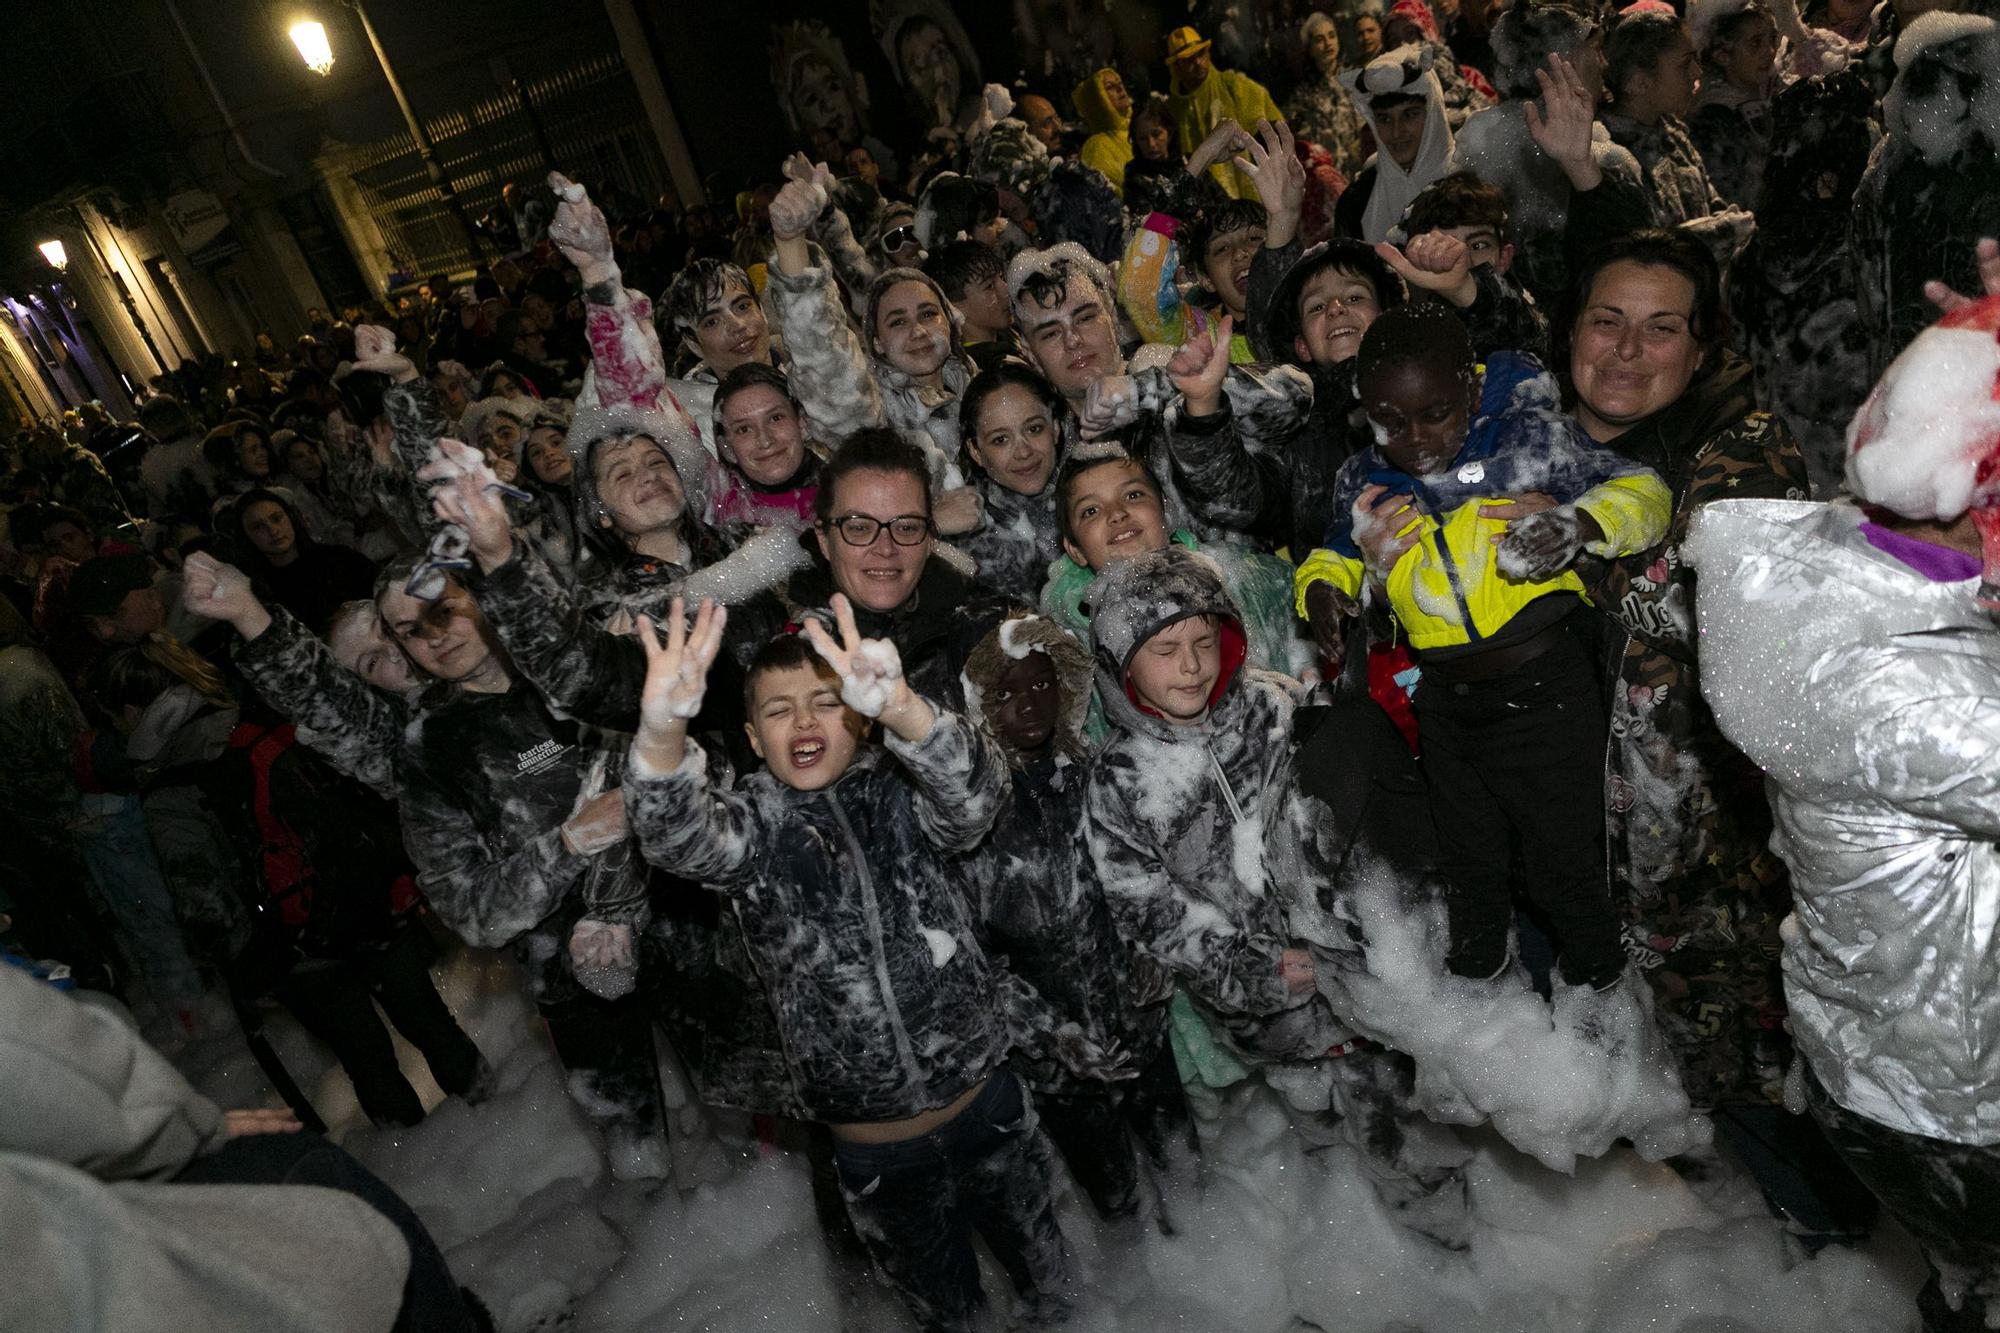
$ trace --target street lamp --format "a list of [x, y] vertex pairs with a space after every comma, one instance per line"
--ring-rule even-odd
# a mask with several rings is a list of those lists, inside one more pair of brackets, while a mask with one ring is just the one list
[[[344, 0], [348, 7], [355, 11], [402, 114], [419, 156], [433, 185], [464, 233], [471, 257], [476, 264], [482, 253], [481, 239], [438, 159], [433, 143], [416, 117], [361, 0]], [[324, 26], [314, 20], [300, 20], [288, 32], [307, 65], [321, 75], [326, 74], [333, 64], [333, 57]]]
[[308, 67], [323, 77], [329, 73], [334, 63], [334, 59], [324, 25], [315, 20], [300, 20], [289, 29], [289, 35]]
[[37, 248], [46, 261], [54, 268], [60, 271], [67, 269], [68, 259], [64, 243], [58, 239], [52, 239], [39, 244]]

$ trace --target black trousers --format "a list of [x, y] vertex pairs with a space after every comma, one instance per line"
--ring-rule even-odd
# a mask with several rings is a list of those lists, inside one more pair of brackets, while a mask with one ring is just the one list
[[2000, 1318], [2000, 1145], [1971, 1146], [1895, 1130], [1835, 1103], [1808, 1065], [1806, 1073], [1807, 1102], [1832, 1144], [1864, 1184], [1916, 1239], [1930, 1266], [1930, 1278], [1918, 1295], [1925, 1333], [1973, 1333], [1993, 1327]]
[[985, 1239], [1022, 1300], [1031, 1327], [1063, 1320], [1069, 1308], [1067, 1256], [1053, 1206], [1051, 1152], [1026, 1093], [1012, 1073], [995, 1072], [977, 1098], [953, 1119], [919, 1138], [883, 1144], [860, 1144], [834, 1139], [834, 1152], [842, 1193], [856, 1227], [875, 1260], [926, 1333], [973, 1329], [985, 1300], [971, 1238], [975, 1231]]
[[652, 1177], [663, 1167], [667, 1133], [650, 1008], [640, 991], [607, 1001], [578, 989], [563, 998], [543, 998], [537, 1003], [561, 1063], [570, 1076], [573, 1098], [611, 1142], [613, 1171], [621, 1178]]
[[1489, 976], [1504, 964], [1512, 911], [1509, 866], [1515, 848], [1525, 871], [1525, 890], [1555, 930], [1566, 981], [1608, 984], [1626, 961], [1605, 870], [1604, 756], [1608, 725], [1590, 652], [1568, 624], [1550, 632], [1554, 643], [1534, 660], [1488, 679], [1455, 684], [1427, 671], [1414, 700], [1424, 772], [1439, 845], [1439, 866], [1447, 882], [1452, 970], [1464, 976]]
[[308, 1130], [294, 1133], [250, 1135], [229, 1140], [219, 1152], [194, 1160], [176, 1179], [177, 1183], [201, 1184], [302, 1185], [325, 1187], [355, 1195], [393, 1222], [402, 1233], [410, 1249], [410, 1269], [404, 1285], [402, 1306], [392, 1333], [472, 1333], [477, 1327], [443, 1256], [419, 1218], [395, 1192], [342, 1149]]
[[1161, 1039], [1135, 1079], [1115, 1085], [1097, 1085], [1073, 1091], [1036, 1093], [1034, 1106], [1046, 1133], [1098, 1213], [1107, 1220], [1135, 1214], [1140, 1204], [1139, 1151], [1143, 1151], [1156, 1168], [1166, 1170], [1176, 1146], [1198, 1156], [1198, 1140], [1169, 1042]]
[[378, 1000], [392, 1023], [424, 1056], [439, 1087], [448, 1093], [462, 1095], [472, 1087], [480, 1066], [480, 1053], [439, 997], [428, 971], [428, 947], [418, 930], [404, 926], [380, 949], [367, 949], [339, 962], [305, 966], [281, 979], [272, 992], [311, 1033], [331, 1048], [350, 1077], [364, 1112], [377, 1124], [415, 1125], [424, 1115], [420, 1100], [397, 1066], [393, 1042], [370, 1000]]

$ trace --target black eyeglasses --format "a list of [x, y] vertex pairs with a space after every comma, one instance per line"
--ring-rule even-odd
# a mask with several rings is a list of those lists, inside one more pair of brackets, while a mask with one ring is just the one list
[[864, 514], [851, 514], [830, 519], [823, 526], [833, 529], [847, 545], [858, 547], [869, 547], [886, 527], [895, 545], [908, 547], [919, 545], [932, 534], [933, 526], [929, 517], [920, 515], [904, 515], [886, 521]]
[[881, 244], [885, 252], [892, 251], [918, 241], [915, 225], [902, 225], [883, 234]]

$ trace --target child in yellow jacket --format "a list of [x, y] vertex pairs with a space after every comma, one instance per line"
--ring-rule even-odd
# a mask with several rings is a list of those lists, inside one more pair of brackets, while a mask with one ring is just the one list
[[1371, 580], [1381, 588], [1418, 657], [1421, 673], [1413, 704], [1448, 896], [1451, 941], [1447, 964], [1458, 975], [1487, 979], [1507, 968], [1512, 910], [1509, 875], [1517, 848], [1527, 892], [1555, 932], [1564, 980], [1606, 989], [1620, 978], [1625, 957], [1603, 867], [1605, 712], [1583, 617], [1584, 585], [1572, 567], [1579, 557], [1625, 555], [1657, 543], [1671, 519], [1671, 493], [1655, 473], [1594, 442], [1562, 411], [1554, 381], [1530, 355], [1500, 352], [1478, 367], [1463, 325], [1443, 306], [1404, 306], [1383, 313], [1367, 331], [1357, 361], [1357, 391], [1378, 440], [1336, 474], [1332, 529], [1296, 574], [1297, 605], [1326, 645]]

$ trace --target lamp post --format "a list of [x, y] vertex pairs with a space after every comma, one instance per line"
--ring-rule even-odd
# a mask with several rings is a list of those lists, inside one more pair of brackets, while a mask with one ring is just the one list
[[[361, 0], [343, 0], [356, 13], [402, 115], [427, 174], [464, 234], [472, 258], [476, 263], [482, 254], [481, 235], [473, 224], [440, 163], [433, 144], [415, 114]], [[302, 20], [291, 27], [288, 33], [308, 67], [324, 77], [335, 61], [324, 25], [314, 20]]]
[[68, 260], [64, 243], [58, 239], [52, 239], [39, 244], [37, 248], [49, 265], [60, 272], [67, 270]]

